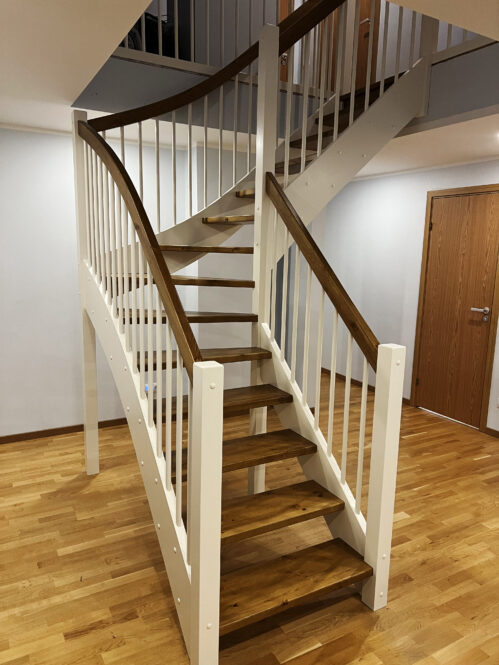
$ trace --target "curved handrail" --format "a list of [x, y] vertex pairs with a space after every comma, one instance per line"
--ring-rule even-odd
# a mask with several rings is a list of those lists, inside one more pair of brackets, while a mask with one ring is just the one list
[[78, 121], [78, 134], [96, 153], [106, 166], [127, 206], [133, 224], [136, 230], [160, 297], [172, 329], [187, 372], [192, 380], [194, 362], [202, 361], [202, 357], [197, 342], [195, 338], [155, 235], [141, 200], [125, 168], [114, 151], [89, 123]]
[[[234, 60], [207, 79], [184, 91], [168, 98], [129, 110], [93, 119], [87, 122], [95, 131], [99, 132], [125, 126], [160, 116], [178, 109], [194, 102], [226, 83], [248, 66], [258, 57], [258, 42], [256, 42]], [[307, 0], [304, 4], [279, 23], [279, 54], [283, 53], [325, 18], [343, 4], [347, 0]]]
[[267, 171], [266, 178], [266, 191], [297, 245], [324, 290], [373, 369], [376, 370], [377, 364], [377, 357], [379, 342], [353, 302], [310, 234], [273, 174]]

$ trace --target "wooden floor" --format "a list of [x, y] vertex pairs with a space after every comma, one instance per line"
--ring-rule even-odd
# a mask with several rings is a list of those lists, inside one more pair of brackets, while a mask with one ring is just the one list
[[[2, 445], [0, 451], [0, 665], [99, 665], [111, 663], [133, 665], [187, 665], [188, 661], [127, 427], [104, 430], [101, 437], [101, 474], [91, 479], [84, 474], [81, 434]], [[351, 591], [292, 611], [222, 639], [220, 660], [223, 665], [461, 665], [499, 664], [499, 441], [474, 430], [404, 406], [388, 609], [373, 614]], [[224, 571], [252, 562], [258, 556], [272, 556], [326, 540], [330, 536], [321, 517], [308, 523], [223, 548]], [[296, 461], [285, 461], [268, 466], [268, 488], [277, 487], [303, 479]], [[246, 472], [236, 471], [226, 475], [224, 497], [243, 494]], [[227, 438], [247, 434], [247, 419], [239, 417], [226, 422]], [[322, 408], [321, 421], [328, 416]]]

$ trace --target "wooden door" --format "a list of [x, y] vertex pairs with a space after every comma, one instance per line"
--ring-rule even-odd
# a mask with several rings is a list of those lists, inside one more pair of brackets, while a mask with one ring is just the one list
[[432, 199], [422, 315], [420, 331], [419, 359], [416, 382], [416, 404], [430, 410], [479, 428], [486, 371], [490, 331], [494, 313], [485, 314], [471, 310], [472, 307], [492, 309], [499, 247], [499, 192], [492, 192], [449, 196], [437, 196]]

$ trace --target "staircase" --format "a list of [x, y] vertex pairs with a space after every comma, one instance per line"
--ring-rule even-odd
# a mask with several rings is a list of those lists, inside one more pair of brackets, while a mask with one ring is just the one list
[[[357, 40], [352, 46], [350, 74], [346, 73], [347, 5], [340, 0], [309, 0], [277, 27], [264, 25], [259, 42], [206, 81], [171, 99], [87, 122], [84, 112], [73, 113], [80, 278], [83, 316], [86, 473], [99, 472], [95, 350], [97, 335], [109, 362], [126, 413], [186, 645], [192, 664], [215, 665], [218, 661], [219, 637], [346, 586], [356, 586], [364, 603], [374, 610], [386, 606], [405, 348], [379, 343], [306, 228], [316, 215], [387, 141], [424, 109], [435, 30], [432, 20], [417, 16], [421, 40], [406, 50], [399, 30], [393, 71], [388, 71], [388, 31], [380, 34], [380, 77], [374, 77], [372, 34], [366, 80], [356, 81]], [[221, 547], [316, 518], [324, 519], [331, 533], [330, 541], [220, 574]], [[253, 307], [232, 312], [221, 297], [218, 311], [185, 311], [177, 288], [251, 290]], [[252, 279], [178, 273], [207, 254], [217, 254], [221, 266], [228, 256], [250, 255]], [[251, 324], [251, 343], [246, 345], [199, 348], [195, 327], [216, 324]], [[297, 459], [304, 473], [304, 482], [265, 491], [265, 466], [275, 461]], [[248, 469], [248, 493], [230, 501], [222, 496], [222, 474]], [[249, 363], [249, 385], [224, 390], [224, 372], [234, 363]], [[249, 435], [224, 441], [223, 419], [249, 413]], [[226, 244], [244, 225], [254, 229], [252, 246]], [[267, 415], [272, 408], [282, 428], [267, 432]], [[280, 56], [287, 52], [287, 81], [280, 80]], [[326, 361], [331, 377], [324, 394], [323, 367]], [[359, 31], [358, 2], [353, 19], [354, 35]], [[372, 441], [365, 440], [372, 409]], [[172, 164], [165, 169], [165, 144]], [[165, 200], [172, 209], [166, 226]]]

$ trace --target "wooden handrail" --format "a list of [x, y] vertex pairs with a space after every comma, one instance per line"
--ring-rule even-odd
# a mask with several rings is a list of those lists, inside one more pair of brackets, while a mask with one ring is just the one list
[[202, 356], [181, 302], [157, 240], [141, 200], [126, 170], [116, 154], [103, 138], [88, 123], [81, 121], [78, 124], [78, 134], [98, 155], [107, 168], [125, 202], [133, 224], [137, 232], [141, 245], [166, 313], [189, 376], [192, 380], [194, 362], [202, 361]]
[[[248, 66], [258, 57], [258, 42], [256, 42], [234, 60], [207, 79], [184, 91], [165, 99], [143, 106], [90, 120], [88, 124], [95, 130], [99, 132], [125, 126], [158, 117], [183, 107], [198, 100], [226, 83]], [[283, 53], [347, 0], [308, 0], [279, 24], [279, 54]]]
[[350, 332], [372, 367], [376, 371], [378, 349], [379, 343], [376, 337], [358, 310], [322, 253], [276, 179], [272, 173], [266, 172], [266, 191], [297, 245], [299, 249]]

